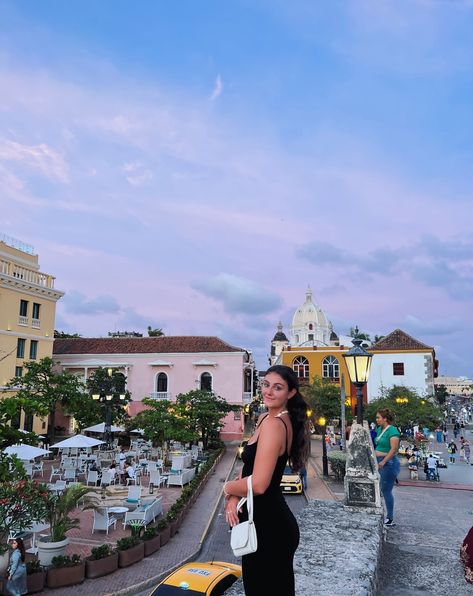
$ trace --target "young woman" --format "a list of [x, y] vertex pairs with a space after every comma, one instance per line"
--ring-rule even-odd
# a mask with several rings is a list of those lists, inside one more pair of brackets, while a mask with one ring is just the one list
[[25, 548], [22, 539], [18, 538], [11, 541], [12, 554], [11, 553], [9, 566], [7, 572], [7, 582], [5, 587], [6, 593], [12, 596], [19, 596], [27, 593], [26, 567], [25, 562]]
[[240, 478], [226, 483], [224, 487], [226, 498], [226, 518], [231, 527], [247, 519], [246, 505], [240, 513], [236, 509], [239, 499], [247, 494], [247, 476], [251, 475], [254, 497], [254, 519], [259, 547], [256, 552], [242, 557], [243, 580], [246, 596], [259, 596], [263, 593], [273, 596], [291, 596], [295, 595], [293, 564], [293, 558], [299, 542], [299, 527], [280, 490], [280, 482], [288, 458], [292, 469], [299, 470], [306, 464], [309, 451], [309, 437], [307, 419], [307, 406], [299, 391], [298, 379], [293, 370], [287, 366], [277, 365], [268, 369], [262, 385], [262, 395], [268, 412], [260, 417], [254, 433], [243, 450], [242, 457], [244, 464]]
[[400, 463], [397, 457], [400, 439], [400, 432], [394, 425], [394, 415], [388, 408], [379, 410], [376, 414], [377, 434], [375, 441], [375, 453], [377, 458], [380, 477], [380, 486], [385, 502], [387, 512], [387, 516], [384, 522], [385, 526], [394, 526], [394, 504], [393, 487], [400, 470]]

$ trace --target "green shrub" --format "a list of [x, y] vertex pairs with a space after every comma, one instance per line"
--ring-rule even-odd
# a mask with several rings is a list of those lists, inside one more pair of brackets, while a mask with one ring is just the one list
[[114, 551], [112, 547], [108, 544], [103, 544], [103, 545], [91, 549], [91, 554], [90, 559], [93, 560], [97, 560], [105, 558], [114, 554]]
[[133, 536], [129, 536], [118, 540], [117, 543], [117, 550], [122, 551], [130, 549], [139, 544], [140, 541], [138, 537]]
[[76, 554], [71, 555], [73, 556], [62, 555], [53, 557], [52, 562], [52, 568], [58, 568], [71, 567], [79, 565], [82, 561], [80, 555]]
[[333, 474], [338, 481], [344, 478], [346, 465], [347, 454], [342, 451], [330, 451], [327, 455], [331, 468]]
[[43, 567], [41, 565], [39, 560], [35, 559], [26, 562], [26, 567], [27, 573], [28, 575], [39, 572], [43, 571]]
[[164, 517], [158, 521], [156, 526], [158, 530], [163, 530], [167, 528], [169, 524], [167, 519]]
[[158, 528], [155, 526], [148, 526], [143, 533], [142, 538], [144, 540], [150, 540], [155, 537], [158, 533]]

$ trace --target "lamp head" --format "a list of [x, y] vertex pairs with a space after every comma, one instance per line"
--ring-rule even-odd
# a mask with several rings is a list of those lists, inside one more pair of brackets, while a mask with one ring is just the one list
[[354, 346], [345, 354], [343, 354], [350, 378], [352, 383], [357, 386], [361, 386], [367, 383], [370, 371], [372, 355], [361, 346], [363, 340], [357, 339], [353, 339]]
[[326, 422], [326, 421], [325, 417], [320, 417], [318, 420], [319, 425], [324, 426], [325, 426]]
[[99, 401], [100, 399], [100, 394], [92, 394], [92, 397], [94, 401]]

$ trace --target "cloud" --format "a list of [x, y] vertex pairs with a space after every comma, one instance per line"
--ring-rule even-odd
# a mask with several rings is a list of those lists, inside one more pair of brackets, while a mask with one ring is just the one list
[[79, 292], [73, 290], [68, 292], [67, 292], [62, 301], [65, 311], [71, 314], [82, 315], [88, 315], [111, 314], [120, 312], [120, 306], [115, 298], [111, 296], [100, 296], [91, 299]]
[[423, 320], [418, 318], [413, 315], [407, 315], [402, 327], [406, 329], [409, 333], [430, 336], [441, 336], [450, 335], [457, 332], [462, 329], [462, 324], [461, 320], [455, 317], [448, 317], [441, 319]]
[[223, 82], [221, 78], [220, 74], [219, 74], [216, 79], [212, 93], [210, 97], [210, 101], [214, 101], [219, 98], [223, 91]]
[[17, 142], [6, 139], [0, 139], [0, 159], [6, 161], [20, 162], [27, 167], [38, 170], [46, 177], [50, 179], [65, 183], [69, 182], [68, 168], [62, 155], [44, 143], [34, 146], [25, 145]]
[[122, 310], [122, 314], [118, 322], [118, 325], [128, 329], [128, 327], [133, 327], [133, 330], [142, 331], [146, 331], [148, 326], [155, 328], [163, 328], [162, 322], [158, 322], [153, 316], [143, 315], [136, 311], [136, 309], [132, 307], [124, 307]]
[[222, 303], [225, 311], [229, 313], [238, 313], [252, 315], [269, 313], [279, 308], [282, 304], [281, 298], [275, 293], [268, 290], [256, 283], [248, 279], [230, 274], [222, 273], [211, 278], [206, 279], [193, 282], [192, 287], [203, 294]]

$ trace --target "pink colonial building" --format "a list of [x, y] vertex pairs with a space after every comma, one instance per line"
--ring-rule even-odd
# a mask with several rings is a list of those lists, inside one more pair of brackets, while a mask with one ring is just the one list
[[[132, 417], [143, 409], [142, 398], [175, 400], [176, 395], [195, 389], [211, 390], [233, 404], [243, 406], [251, 401], [254, 392], [253, 381], [254, 362], [251, 352], [231, 345], [216, 337], [198, 336], [182, 336], [162, 337], [87, 338], [59, 339], [54, 340], [53, 359], [70, 372], [83, 374], [85, 380], [98, 367], [118, 369], [127, 376], [127, 387], [133, 397], [127, 409]], [[221, 434], [223, 440], [242, 440], [244, 417], [241, 410], [226, 416]]]

